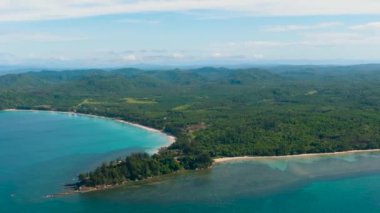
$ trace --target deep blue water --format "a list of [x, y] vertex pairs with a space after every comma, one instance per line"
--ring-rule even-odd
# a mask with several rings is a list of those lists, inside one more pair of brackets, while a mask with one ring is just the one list
[[187, 173], [164, 178], [154, 183], [123, 187], [107, 191], [90, 193], [57, 198], [44, 198], [45, 195], [62, 191], [65, 183], [73, 182], [78, 173], [94, 168], [102, 162], [136, 151], [144, 150], [152, 152], [157, 148], [168, 143], [165, 135], [150, 132], [131, 126], [105, 119], [59, 113], [21, 111], [23, 112], [0, 112], [0, 212], [208, 212], [380, 212], [380, 153], [353, 154], [334, 156], [249, 161], [220, 164], [209, 170]]

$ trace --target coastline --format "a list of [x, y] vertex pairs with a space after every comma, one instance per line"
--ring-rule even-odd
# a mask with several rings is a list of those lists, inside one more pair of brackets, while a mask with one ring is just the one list
[[156, 183], [161, 181], [166, 178], [172, 177], [180, 174], [184, 174], [188, 172], [184, 170], [180, 170], [173, 173], [157, 176], [150, 177], [146, 179], [133, 181], [124, 181], [124, 182], [112, 185], [101, 185], [90, 187], [83, 186], [80, 188], [76, 189], [68, 187], [67, 186], [66, 190], [60, 193], [53, 194], [49, 194], [44, 196], [46, 199], [59, 197], [68, 196], [76, 194], [85, 194], [93, 192], [105, 191], [107, 190], [116, 189], [122, 187], [134, 186], [143, 184]]
[[[366, 150], [352, 150], [337, 152], [315, 153], [309, 153], [292, 155], [274, 156], [248, 156], [226, 157], [214, 158], [214, 164], [226, 163], [231, 162], [241, 161], [258, 160], [284, 159], [292, 158], [315, 157], [327, 156], [344, 155], [360, 153], [380, 152], [380, 149], [368, 149]], [[19, 111], [44, 112], [61, 113], [85, 116], [115, 121], [121, 123], [126, 124], [152, 132], [160, 133], [166, 136], [168, 141], [168, 147], [176, 141], [176, 137], [163, 132], [163, 131], [149, 127], [139, 124], [127, 121], [121, 119], [108, 117], [90, 114], [81, 113], [69, 111], [40, 110], [28, 110], [11, 108], [9, 109], [4, 109], [0, 110], [1, 111]], [[158, 151], [162, 146], [156, 150]]]
[[227, 157], [215, 158], [214, 160], [214, 164], [219, 164], [231, 162], [247, 161], [256, 160], [267, 160], [280, 159], [301, 158], [315, 157], [330, 156], [345, 155], [354, 154], [367, 153], [376, 152], [380, 152], [380, 149], [370, 149], [366, 150], [353, 150], [338, 152], [317, 153], [310, 153], [293, 155], [273, 156], [247, 156], [231, 157]]
[[[176, 142], [176, 137], [172, 135], [167, 134], [160, 130], [127, 121], [121, 119], [102, 116], [97, 115], [80, 113], [69, 111], [65, 111], [43, 110], [38, 110], [30, 109], [32, 110], [22, 109], [15, 109], [11, 108], [9, 109], [0, 109], [0, 111], [9, 112], [25, 111], [30, 112], [41, 112], [58, 113], [70, 115], [81, 116], [85, 116], [93, 118], [108, 120], [128, 125], [151, 132], [161, 134], [165, 136], [168, 143], [164, 146], [158, 147], [155, 149], [154, 153], [158, 153], [161, 148], [167, 147]], [[127, 185], [129, 181], [122, 182], [124, 183], [113, 185], [103, 185], [92, 187], [84, 187], [80, 189], [68, 189], [60, 193], [53, 194], [49, 194], [44, 196], [46, 198], [52, 198], [65, 196], [80, 193], [86, 193], [98, 191], [102, 191], [111, 189]], [[142, 181], [147, 181], [146, 179]], [[136, 181], [139, 182], [141, 181]]]
[[[225, 163], [236, 162], [250, 161], [257, 160], [268, 160], [281, 159], [286, 160], [284, 159], [301, 158], [307, 158], [329, 156], [349, 155], [352, 154], [369, 153], [380, 152], [380, 149], [370, 149], [368, 150], [352, 150], [339, 152], [321, 153], [317, 153], [301, 154], [295, 155], [273, 156], [249, 156], [231, 157], [213, 158], [213, 164], [207, 169], [212, 169], [216, 165]], [[130, 183], [132, 182], [126, 182], [120, 184], [112, 185], [103, 185], [92, 187], [85, 187], [81, 189], [70, 192], [67, 194], [80, 193], [87, 193], [97, 191], [102, 191], [119, 187], [124, 186]], [[180, 172], [184, 172], [183, 170], [172, 174], [164, 175], [150, 178], [143, 180], [136, 181], [133, 183], [142, 183], [151, 179], [156, 179], [162, 177], [174, 175]]]
[[[174, 143], [175, 143], [176, 139], [176, 137], [172, 135], [170, 135], [164, 132], [163, 131], [139, 124], [123, 120], [118, 118], [114, 118], [96, 115], [90, 114], [81, 113], [69, 111], [64, 111], [44, 110], [38, 110], [30, 109], [32, 110], [22, 109], [17, 109], [11, 108], [9, 109], [4, 109], [0, 110], [1, 111], [22, 111], [39, 112], [43, 112], [60, 113], [72, 115], [86, 116], [88, 117], [97, 118], [101, 119], [114, 121], [120, 123], [126, 124], [132, 126], [151, 132], [159, 133], [165, 135], [167, 138], [168, 143], [167, 146], [169, 146]], [[157, 152], [164, 147], [160, 147], [155, 151]]]
[[[339, 152], [317, 153], [299, 154], [295, 155], [273, 156], [250, 156], [228, 157], [214, 158], [212, 164], [210, 168], [216, 165], [225, 163], [234, 162], [246, 161], [259, 160], [272, 160], [276, 159], [279, 160], [283, 159], [300, 158], [307, 158], [329, 156], [356, 154], [365, 153], [380, 152], [380, 149], [370, 149], [366, 150], [352, 150]], [[122, 120], [122, 119], [108, 117], [89, 114], [80, 113], [69, 111], [40, 110], [34, 110], [12, 109], [2, 109], [1, 111], [23, 111], [36, 112], [40, 112], [63, 113], [61, 114], [84, 116], [102, 119], [109, 120], [133, 126], [148, 131], [162, 134], [167, 137], [168, 146], [176, 141], [175, 137], [167, 134], [160, 130], [138, 124]], [[112, 185], [103, 185], [92, 187], [85, 187], [81, 189], [77, 190], [67, 190], [61, 193], [55, 194], [46, 195], [46, 198], [51, 198], [79, 193], [85, 193], [97, 191], [102, 191], [126, 185], [132, 182], [124, 182], [124, 183]], [[158, 147], [155, 151], [157, 152], [163, 147]], [[136, 181], [140, 183], [146, 180]], [[155, 178], [152, 179], [155, 180]]]

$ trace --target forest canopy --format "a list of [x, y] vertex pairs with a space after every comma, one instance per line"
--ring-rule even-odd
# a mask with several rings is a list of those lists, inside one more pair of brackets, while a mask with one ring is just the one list
[[[177, 137], [177, 141], [164, 152], [153, 156], [141, 154], [131, 156], [118, 164], [108, 164], [85, 176], [81, 176], [83, 180], [90, 180], [92, 184], [109, 182], [108, 175], [118, 182], [127, 179], [133, 180], [166, 173], [182, 169], [193, 169], [207, 167], [209, 158], [224, 156], [240, 156], [244, 155], [259, 156], [329, 152], [359, 149], [369, 149], [380, 148], [380, 65], [361, 65], [359, 66], [275, 66], [241, 69], [211, 68], [163, 70], [145, 70], [133, 69], [99, 70], [45, 71], [0, 76], [0, 109], [10, 108], [67, 111], [99, 115], [126, 120], [158, 129]], [[103, 178], [91, 180], [91, 174], [108, 174]]]

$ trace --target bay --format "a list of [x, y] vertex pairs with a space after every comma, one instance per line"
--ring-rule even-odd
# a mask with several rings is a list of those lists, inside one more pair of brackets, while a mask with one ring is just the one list
[[78, 173], [92, 169], [102, 162], [137, 151], [146, 151], [153, 153], [157, 148], [168, 144], [167, 136], [110, 120], [64, 113], [19, 111], [15, 112], [0, 112], [0, 212], [380, 212], [380, 152], [326, 156], [278, 159], [266, 159], [219, 164], [208, 170], [184, 173], [161, 178], [157, 181], [120, 187], [115, 189], [55, 198], [45, 198], [44, 195], [62, 191], [64, 183], [73, 182]]

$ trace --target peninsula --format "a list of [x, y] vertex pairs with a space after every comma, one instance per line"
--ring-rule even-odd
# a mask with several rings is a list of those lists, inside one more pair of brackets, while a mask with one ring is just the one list
[[378, 85], [380, 81], [380, 65], [360, 65], [352, 66], [277, 66], [243, 69], [207, 68], [179, 70], [140, 70], [136, 69], [98, 70], [44, 71], [0, 76], [0, 109], [27, 109], [72, 112], [101, 116], [131, 122], [161, 131], [176, 137], [176, 141], [168, 147], [151, 156], [145, 153], [137, 153], [120, 160], [110, 162], [100, 166], [96, 170], [79, 175], [78, 188], [114, 185], [177, 172], [181, 170], [196, 170], [210, 167], [214, 159], [225, 157], [252, 156], [281, 156], [320, 153], [330, 153], [354, 150], [370, 150], [380, 148], [380, 91]]

